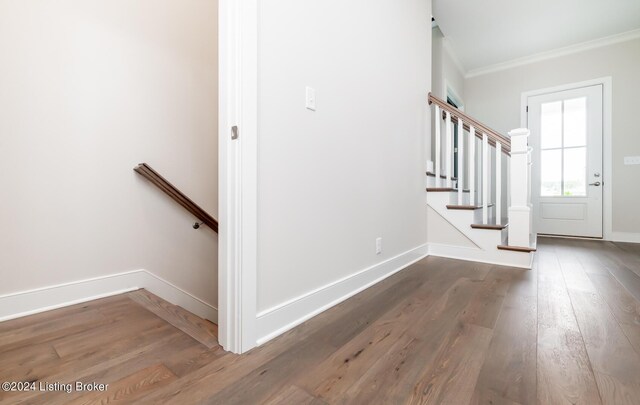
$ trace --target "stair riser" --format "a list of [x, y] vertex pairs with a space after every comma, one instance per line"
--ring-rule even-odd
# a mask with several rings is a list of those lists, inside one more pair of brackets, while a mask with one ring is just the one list
[[[436, 183], [436, 178], [431, 176], [427, 176], [427, 186], [428, 188], [437, 187], [445, 187], [446, 185], [446, 180], [442, 178], [438, 186]], [[457, 183], [456, 181], [452, 181], [452, 187], [457, 187]]]

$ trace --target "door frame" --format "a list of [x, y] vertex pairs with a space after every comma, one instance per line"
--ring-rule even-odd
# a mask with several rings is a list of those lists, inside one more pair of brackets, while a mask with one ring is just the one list
[[[218, 296], [219, 342], [225, 350], [237, 353], [243, 353], [256, 346], [257, 280], [257, 204], [258, 190], [257, 186], [258, 70], [258, 0], [219, 0], [219, 125], [218, 129], [219, 149], [219, 209], [220, 221], [218, 271]], [[237, 126], [239, 136], [234, 140], [232, 134], [232, 126]]]
[[445, 78], [443, 83], [444, 87], [444, 91], [443, 92], [445, 96], [445, 102], [448, 97], [460, 107], [456, 107], [461, 111], [465, 111], [464, 102], [462, 98], [456, 90], [446, 78]]
[[603, 240], [610, 240], [616, 239], [612, 229], [612, 76], [601, 78], [534, 90], [522, 92], [521, 97], [521, 128], [528, 128], [528, 117], [527, 106], [529, 97], [569, 90], [596, 85], [602, 85], [603, 89], [603, 109], [602, 113], [603, 125]]

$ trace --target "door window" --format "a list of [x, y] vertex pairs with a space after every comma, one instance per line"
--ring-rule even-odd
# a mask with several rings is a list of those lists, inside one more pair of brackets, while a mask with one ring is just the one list
[[587, 101], [586, 97], [542, 103], [540, 108], [541, 116], [540, 129], [541, 169], [540, 196], [545, 197], [575, 197], [586, 196], [587, 186]]

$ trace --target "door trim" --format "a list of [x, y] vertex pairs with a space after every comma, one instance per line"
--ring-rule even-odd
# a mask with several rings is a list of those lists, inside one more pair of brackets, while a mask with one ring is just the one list
[[444, 87], [445, 101], [447, 97], [456, 103], [457, 107], [460, 111], [465, 111], [465, 104], [462, 98], [457, 91], [445, 77], [443, 85]]
[[[219, 0], [219, 209], [220, 223], [218, 269], [218, 297], [219, 341], [224, 349], [236, 353], [243, 353], [256, 346], [257, 278], [257, 178], [258, 84], [258, 0]], [[238, 139], [232, 139], [232, 126], [238, 126]]]
[[523, 92], [521, 95], [521, 127], [528, 128], [527, 113], [527, 106], [529, 97], [569, 90], [596, 85], [603, 85], [603, 91], [603, 173], [603, 240], [619, 240], [616, 233], [612, 232], [612, 76], [546, 88]]

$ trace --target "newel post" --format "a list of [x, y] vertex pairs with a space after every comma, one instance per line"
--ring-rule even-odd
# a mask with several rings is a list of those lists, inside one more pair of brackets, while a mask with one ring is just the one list
[[531, 161], [530, 156], [531, 152], [528, 145], [529, 130], [525, 128], [521, 128], [508, 132], [511, 139], [510, 176], [509, 192], [510, 194], [510, 205], [508, 209], [508, 217], [509, 221], [508, 234], [508, 246], [530, 247], [530, 236], [532, 229], [532, 215], [530, 201], [531, 179], [529, 166]]

